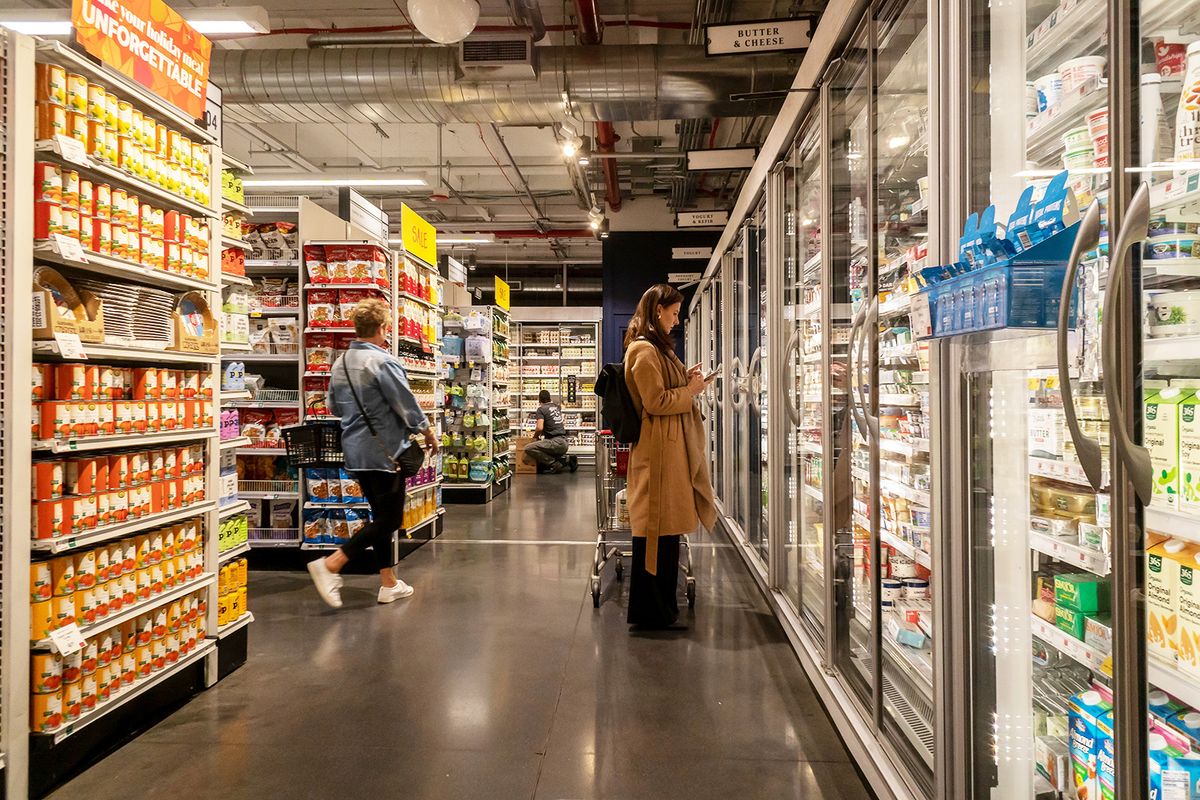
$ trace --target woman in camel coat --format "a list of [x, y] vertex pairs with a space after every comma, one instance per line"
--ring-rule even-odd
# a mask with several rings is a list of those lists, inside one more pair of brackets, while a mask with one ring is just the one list
[[678, 290], [662, 283], [645, 291], [626, 333], [624, 366], [626, 383], [641, 421], [639, 441], [633, 446], [629, 460], [627, 494], [633, 538], [633, 546], [628, 623], [641, 628], [671, 627], [678, 617], [677, 589], [680, 535], [694, 532], [700, 525], [709, 530], [715, 523], [716, 515], [701, 416], [693, 399], [707, 387], [698, 367], [689, 371], [675, 354], [671, 332], [677, 324], [683, 298]]

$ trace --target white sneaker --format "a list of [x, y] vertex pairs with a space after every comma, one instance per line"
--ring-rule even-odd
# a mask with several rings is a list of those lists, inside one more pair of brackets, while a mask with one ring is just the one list
[[322, 599], [330, 606], [336, 609], [342, 607], [342, 600], [340, 596], [340, 589], [343, 582], [341, 576], [330, 571], [326, 565], [323, 557], [308, 563], [307, 567], [316, 588]]
[[402, 580], [397, 579], [396, 585], [392, 587], [380, 587], [378, 595], [377, 602], [381, 604], [385, 604], [393, 602], [398, 599], [404, 598], [412, 595], [414, 591], [412, 587]]

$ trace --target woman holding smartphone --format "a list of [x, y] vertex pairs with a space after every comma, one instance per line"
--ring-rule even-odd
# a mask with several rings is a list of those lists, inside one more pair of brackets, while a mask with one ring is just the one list
[[708, 385], [698, 366], [688, 369], [675, 354], [672, 332], [677, 325], [684, 296], [673, 287], [660, 283], [645, 291], [626, 331], [624, 367], [626, 384], [641, 421], [639, 441], [632, 447], [628, 469], [627, 496], [633, 539], [628, 621], [636, 630], [673, 627], [679, 613], [677, 594], [680, 536], [715, 524], [716, 515], [701, 416], [694, 400]]

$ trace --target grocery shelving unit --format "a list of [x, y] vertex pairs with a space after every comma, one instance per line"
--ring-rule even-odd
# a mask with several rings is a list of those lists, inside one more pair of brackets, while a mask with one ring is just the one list
[[[442, 427], [444, 494], [448, 502], [487, 503], [510, 488], [513, 470], [513, 445], [509, 406], [511, 389], [510, 346], [512, 327], [508, 311], [497, 306], [462, 306], [447, 310], [444, 320], [446, 335], [485, 338], [483, 358], [471, 358], [444, 350], [442, 356], [448, 402]], [[459, 389], [465, 397], [462, 403], [449, 402]], [[467, 442], [468, 438], [487, 442], [482, 447]], [[485, 425], [476, 424], [480, 413], [488, 420]]]
[[510, 416], [514, 426], [526, 435], [534, 426], [532, 414], [538, 407], [538, 393], [543, 389], [550, 391], [552, 398], [562, 406], [570, 444], [568, 452], [584, 463], [594, 462], [598, 404], [593, 389], [600, 366], [599, 353], [601, 309], [583, 308], [521, 308], [514, 312], [515, 337], [512, 346], [512, 405]]
[[[109, 334], [103, 342], [33, 341], [29, 288], [34, 266], [51, 266], [69, 282], [80, 277], [114, 286], [151, 287], [173, 293], [198, 292], [211, 308], [219, 308], [218, 213], [210, 204], [220, 144], [205, 130], [136, 83], [57, 42], [43, 42], [6, 32], [0, 34], [0, 81], [3, 85], [0, 150], [4, 234], [0, 250], [0, 395], [4, 428], [0, 450], [0, 498], [30, 498], [32, 470], [19, 465], [107, 456], [118, 459], [144, 451], [184, 448], [203, 457], [203, 469], [187, 484], [193, 500], [185, 505], [182, 492], [167, 499], [166, 478], [162, 479], [147, 513], [103, 524], [98, 521], [114, 513], [106, 491], [103, 506], [97, 496], [97, 525], [31, 537], [31, 505], [25, 501], [0, 502], [0, 560], [4, 593], [0, 718], [6, 797], [40, 795], [114, 741], [125, 738], [142, 720], [218, 680], [215, 635], [215, 597], [210, 580], [217, 567], [219, 441], [214, 424], [203, 419], [206, 411], [216, 418], [219, 355], [202, 344], [187, 352]], [[167, 640], [161, 640], [165, 661], [114, 694], [103, 694], [92, 675], [82, 685], [97, 688], [78, 717], [41, 725], [32, 735], [30, 654], [48, 645], [42, 633], [31, 635], [32, 568], [53, 559], [69, 558], [102, 545], [105, 550], [166, 525], [185, 522], [203, 537], [202, 550], [189, 550], [189, 574], [176, 582], [172, 563], [170, 588], [154, 591], [118, 612], [97, 613], [79, 628], [85, 637], [99, 636], [135, 615], [168, 607], [186, 595], [198, 598], [200, 638], [192, 648], [182, 649], [178, 638], [172, 638], [171, 662], [165, 659]], [[91, 241], [72, 251], [52, 239], [35, 241], [33, 210], [28, 195], [35, 160], [51, 163], [84, 179], [127, 191], [156, 207], [191, 214], [200, 232], [207, 223], [206, 249], [189, 252], [191, 274], [182, 274], [93, 250]], [[78, 152], [61, 140], [34, 141], [35, 64], [57, 64], [131, 103], [133, 108], [199, 145], [188, 159], [204, 154], [191, 174], [187, 197], [130, 170]], [[26, 401], [34, 365], [82, 364], [84, 369], [106, 366], [195, 376], [197, 388], [187, 420], [170, 395], [150, 402], [173, 404], [163, 419], [182, 426], [175, 430], [31, 441], [30, 431], [42, 408]]]

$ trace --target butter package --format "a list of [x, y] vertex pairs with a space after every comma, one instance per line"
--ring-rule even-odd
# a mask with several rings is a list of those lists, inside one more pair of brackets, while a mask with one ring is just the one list
[[1062, 737], [1038, 736], [1035, 740], [1035, 763], [1037, 771], [1047, 780], [1056, 791], [1061, 792], [1067, 791], [1070, 759], [1070, 752], [1068, 740]]
[[1110, 607], [1110, 585], [1108, 579], [1088, 573], [1055, 575], [1055, 603], [1060, 606], [1064, 605], [1086, 614], [1095, 614], [1108, 612]]
[[1083, 641], [1085, 634], [1085, 626], [1086, 616], [1081, 612], [1064, 605], [1058, 605], [1055, 610], [1056, 614], [1056, 624], [1059, 629], [1068, 633], [1078, 640]]
[[1106, 655], [1110, 655], [1112, 651], [1112, 638], [1111, 615], [1106, 615], [1096, 616], [1086, 616], [1084, 623], [1084, 640], [1087, 645], [1101, 652]]

